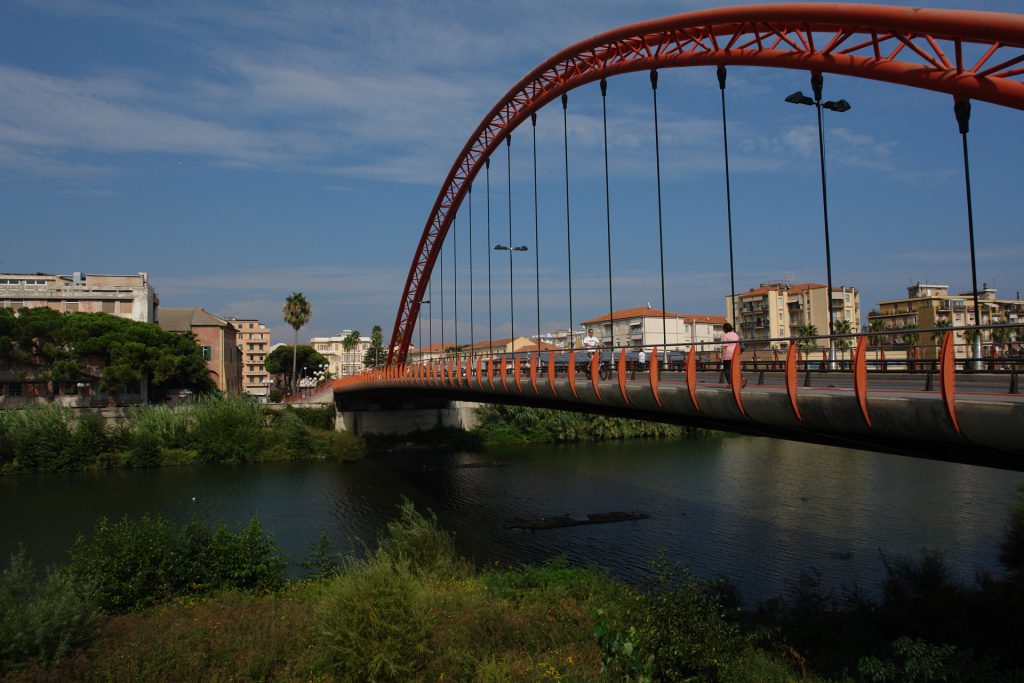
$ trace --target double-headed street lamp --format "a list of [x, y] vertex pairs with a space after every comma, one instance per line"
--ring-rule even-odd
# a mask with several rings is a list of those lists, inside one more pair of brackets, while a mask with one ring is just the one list
[[829, 336], [830, 362], [834, 353], [833, 343], [834, 329], [834, 315], [832, 297], [832, 283], [826, 175], [822, 112], [822, 108], [840, 113], [850, 110], [852, 105], [844, 99], [822, 102], [822, 96], [823, 78], [821, 73], [811, 72], [811, 82], [814, 99], [807, 96], [801, 91], [795, 92], [785, 98], [786, 102], [795, 104], [812, 105], [816, 106], [819, 141], [820, 171], [821, 176], [827, 280], [827, 293], [826, 298], [829, 317]]
[[524, 245], [513, 246], [498, 244], [494, 246], [494, 250], [509, 252], [510, 278], [510, 331], [512, 350], [513, 355], [515, 354], [514, 339], [515, 341], [514, 330], [514, 296], [513, 281], [512, 258], [512, 252], [523, 252], [528, 251], [528, 247]]

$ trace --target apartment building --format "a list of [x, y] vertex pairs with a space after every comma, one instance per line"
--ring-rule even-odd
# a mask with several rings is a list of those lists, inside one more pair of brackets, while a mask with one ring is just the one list
[[310, 344], [312, 348], [328, 359], [329, 371], [334, 377], [342, 377], [360, 372], [364, 369], [363, 361], [366, 353], [370, 348], [372, 339], [367, 336], [360, 336], [351, 349], [345, 349], [345, 340], [352, 335], [352, 330], [342, 330], [338, 335], [329, 337], [315, 337], [311, 339]]
[[207, 362], [208, 374], [218, 390], [226, 393], [239, 394], [242, 388], [242, 369], [241, 352], [238, 347], [236, 327], [226, 321], [205, 311], [200, 307], [194, 308], [161, 308], [159, 324], [162, 329], [174, 332], [190, 332], [194, 334]]
[[[855, 287], [833, 286], [830, 299], [825, 284], [772, 282], [736, 295], [734, 307], [732, 296], [725, 296], [726, 316], [750, 349], [781, 349], [789, 346], [785, 341], [770, 341], [800, 336], [801, 329], [806, 325], [814, 326], [822, 336], [829, 333], [829, 307], [830, 303], [835, 322], [849, 321], [852, 332], [860, 331], [860, 309], [859, 292]], [[822, 340], [821, 347], [828, 346]]]
[[[920, 355], [927, 359], [938, 358], [940, 333], [913, 333], [915, 329], [968, 326], [977, 324], [974, 302], [974, 293], [971, 289], [951, 296], [948, 285], [917, 283], [907, 288], [907, 297], [877, 302], [876, 309], [868, 313], [869, 330], [912, 330], [906, 334], [915, 335]], [[1010, 323], [1024, 323], [1024, 303], [1018, 291], [1016, 299], [998, 299], [996, 289], [984, 283], [978, 292], [978, 305], [981, 310], [981, 324]], [[981, 341], [983, 356], [990, 356], [994, 350], [998, 353], [1008, 341], [999, 338], [993, 339], [992, 330], [983, 330]], [[957, 358], [971, 356], [965, 331], [954, 331], [954, 341]], [[894, 335], [881, 341], [886, 345], [906, 344], [907, 335]]]
[[685, 314], [665, 312], [648, 306], [624, 309], [592, 318], [581, 323], [584, 331], [593, 327], [596, 336], [605, 347], [650, 347], [655, 346], [678, 350], [689, 350], [693, 344], [711, 343], [720, 338], [726, 318], [722, 316]]
[[270, 351], [271, 343], [271, 333], [269, 328], [256, 319], [241, 319], [232, 317], [228, 322], [235, 328], [237, 344], [241, 355], [242, 373], [242, 391], [247, 394], [255, 396], [268, 396], [273, 381], [265, 368], [265, 360]]
[[103, 312], [141, 322], [156, 322], [158, 315], [159, 297], [149, 282], [147, 273], [141, 272], [135, 275], [98, 275], [76, 272], [70, 275], [0, 273], [0, 307], [16, 309], [23, 308], [49, 307], [62, 313], [81, 312]]

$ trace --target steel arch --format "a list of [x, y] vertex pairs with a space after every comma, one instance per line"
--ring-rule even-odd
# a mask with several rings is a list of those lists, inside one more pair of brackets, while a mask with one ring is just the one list
[[[734, 7], [686, 13], [620, 27], [572, 45], [546, 60], [513, 86], [482, 120], [461, 151], [446, 178], [424, 228], [405, 285], [389, 347], [388, 362], [404, 362], [427, 282], [452, 220], [484, 160], [522, 121], [564, 92], [608, 76], [656, 68], [717, 65], [740, 65], [798, 69], [859, 77], [946, 93], [957, 99], [974, 99], [1024, 110], [1024, 15], [958, 10], [923, 9], [893, 6], [828, 3], [795, 3]], [[964, 61], [963, 45], [979, 46], [985, 53], [972, 64]], [[815, 33], [827, 40], [815, 42]]]

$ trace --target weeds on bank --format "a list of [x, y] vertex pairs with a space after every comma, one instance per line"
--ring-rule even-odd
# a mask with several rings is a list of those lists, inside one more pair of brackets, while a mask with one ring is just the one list
[[333, 431], [333, 406], [272, 411], [246, 397], [226, 395], [220, 397], [202, 396], [195, 401], [175, 405], [148, 405], [131, 408], [127, 422], [110, 427], [98, 415], [87, 413], [76, 419], [72, 410], [57, 405], [31, 406], [22, 410], [0, 411], [0, 471], [61, 472], [92, 468], [177, 466], [198, 463], [242, 462], [321, 457], [353, 461], [365, 456], [366, 444], [351, 433]]

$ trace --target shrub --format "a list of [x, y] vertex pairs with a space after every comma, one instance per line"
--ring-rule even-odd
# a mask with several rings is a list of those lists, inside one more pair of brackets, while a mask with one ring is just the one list
[[412, 567], [427, 571], [451, 567], [457, 562], [452, 536], [440, 528], [435, 514], [428, 510], [428, 516], [421, 515], [410, 500], [404, 498], [399, 508], [399, 518], [388, 523], [385, 532], [378, 540], [377, 554], [397, 562], [407, 561]]
[[102, 417], [96, 413], [88, 412], [81, 416], [75, 426], [74, 432], [69, 444], [65, 450], [68, 469], [78, 469], [94, 461], [109, 448], [109, 438], [106, 423]]
[[406, 559], [395, 561], [380, 555], [366, 561], [350, 563], [346, 571], [332, 581], [326, 588], [315, 617], [316, 631], [316, 648], [319, 654], [321, 668], [341, 681], [407, 682], [421, 677], [431, 653], [429, 643], [430, 606], [428, 596], [412, 565]]
[[95, 592], [92, 586], [65, 569], [50, 570], [42, 581], [36, 582], [31, 562], [23, 551], [11, 556], [9, 567], [0, 574], [0, 670], [34, 658], [48, 664], [56, 661], [73, 649], [88, 642], [96, 631], [99, 615]]
[[135, 434], [131, 448], [129, 462], [133, 468], [145, 468], [158, 466], [160, 463], [160, 442], [158, 437], [153, 433], [141, 430]]
[[19, 468], [30, 471], [54, 471], [67, 465], [61, 455], [70, 444], [72, 433], [71, 425], [72, 419], [70, 410], [57, 405], [33, 406], [11, 412], [15, 413], [8, 419], [9, 438], [13, 447], [14, 460]]
[[333, 404], [330, 404], [314, 408], [310, 407], [296, 408], [289, 405], [284, 412], [292, 412], [301, 419], [303, 423], [312, 428], [327, 431], [333, 431], [335, 427], [335, 421], [336, 411]]
[[366, 441], [348, 432], [337, 432], [332, 431], [318, 433], [312, 436], [312, 444], [316, 452], [321, 455], [343, 461], [357, 460], [365, 457], [367, 450]]
[[198, 451], [192, 449], [176, 448], [161, 448], [159, 452], [159, 462], [160, 466], [180, 466], [193, 464], [198, 461]]
[[313, 440], [308, 427], [303, 422], [294, 411], [286, 411], [280, 414], [277, 424], [276, 431], [281, 442], [291, 453], [294, 458], [306, 458], [315, 452]]
[[193, 426], [191, 436], [202, 462], [220, 462], [224, 461], [243, 462], [253, 459], [262, 449], [264, 442], [264, 409], [249, 398], [226, 395], [219, 398], [203, 397], [192, 408]]
[[185, 448], [191, 443], [190, 431], [193, 409], [193, 404], [183, 403], [173, 408], [165, 405], [157, 406], [147, 405], [135, 407], [131, 410], [131, 420], [138, 432], [147, 432], [156, 437], [158, 443], [161, 448]]
[[74, 574], [94, 584], [97, 588], [99, 603], [104, 610], [114, 613], [137, 611], [178, 596], [195, 595], [226, 588], [255, 591], [274, 589], [282, 584], [287, 563], [254, 517], [237, 535], [220, 526], [213, 534], [195, 519], [179, 531], [164, 519], [145, 516], [136, 522], [125, 518], [114, 524], [103, 518], [95, 526], [90, 541], [80, 535], [72, 551], [70, 567]]

